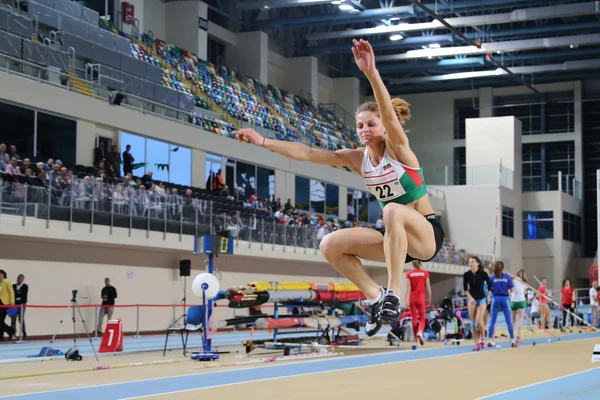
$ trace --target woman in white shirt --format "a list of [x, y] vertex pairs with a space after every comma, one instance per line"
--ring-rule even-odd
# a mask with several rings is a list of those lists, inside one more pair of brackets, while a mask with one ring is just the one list
[[593, 281], [592, 286], [589, 291], [590, 300], [591, 316], [592, 326], [597, 327], [598, 325], [598, 317], [599, 305], [597, 300], [598, 290], [597, 292], [598, 286], [598, 281]]
[[522, 269], [513, 277], [514, 289], [511, 295], [510, 307], [512, 311], [512, 320], [517, 332], [516, 343], [523, 343], [520, 338], [525, 310], [527, 306], [526, 297], [527, 285], [526, 287], [527, 279], [525, 271]]

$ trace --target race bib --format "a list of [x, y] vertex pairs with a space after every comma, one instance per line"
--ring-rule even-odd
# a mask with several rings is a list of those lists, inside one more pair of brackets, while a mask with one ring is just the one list
[[367, 181], [368, 188], [371, 193], [379, 200], [383, 202], [387, 202], [397, 198], [405, 194], [406, 192], [403, 187], [400, 183], [396, 173], [394, 170], [394, 172], [379, 179], [377, 179], [382, 181], [381, 183], [369, 182]]

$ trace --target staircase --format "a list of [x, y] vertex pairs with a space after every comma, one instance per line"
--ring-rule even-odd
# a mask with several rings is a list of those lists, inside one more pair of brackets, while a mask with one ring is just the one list
[[73, 72], [69, 70], [68, 76], [70, 87], [74, 90], [81, 94], [92, 97], [94, 93], [91, 87], [87, 84]]
[[582, 145], [583, 149], [584, 192], [584, 216], [583, 220], [584, 228], [584, 251], [587, 257], [592, 257], [596, 254], [597, 248], [597, 229], [596, 231], [597, 217], [596, 176], [596, 170], [600, 168], [600, 100], [595, 100], [591, 101], [582, 101], [582, 118], [583, 122], [582, 131], [583, 141]]

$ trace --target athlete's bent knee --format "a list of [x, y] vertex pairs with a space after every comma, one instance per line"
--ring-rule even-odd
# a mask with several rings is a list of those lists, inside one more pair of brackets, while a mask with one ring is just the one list
[[322, 239], [319, 245], [320, 250], [324, 258], [328, 260], [336, 256], [343, 254], [342, 249], [339, 242], [338, 242], [333, 234], [328, 234]]
[[383, 221], [386, 228], [390, 227], [395, 223], [401, 223], [403, 220], [405, 211], [404, 209], [406, 206], [399, 204], [394, 203], [390, 203], [384, 206], [383, 213]]

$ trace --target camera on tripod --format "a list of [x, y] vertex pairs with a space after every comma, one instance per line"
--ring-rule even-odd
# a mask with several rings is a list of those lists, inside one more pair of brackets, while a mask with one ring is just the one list
[[77, 297], [78, 290], [72, 290], [72, 301], [76, 301], [76, 297]]

